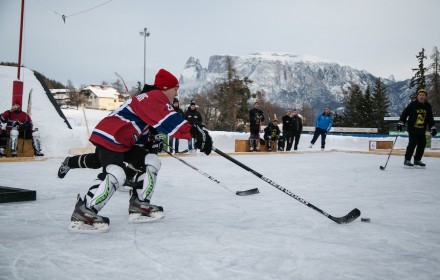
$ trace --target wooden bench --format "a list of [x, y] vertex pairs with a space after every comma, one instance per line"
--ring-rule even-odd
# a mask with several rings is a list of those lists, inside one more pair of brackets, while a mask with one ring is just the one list
[[393, 141], [386, 141], [380, 140], [378, 141], [374, 140], [370, 140], [369, 143], [369, 150], [384, 149], [391, 149], [393, 145]]
[[235, 140], [235, 152], [249, 152], [250, 150], [250, 141], [248, 140]]
[[[275, 141], [272, 141], [271, 145], [272, 151], [277, 151], [277, 145], [278, 147], [277, 143], [279, 142]], [[268, 152], [268, 149], [266, 144], [264, 145], [260, 145], [260, 151], [264, 152]]]
[[[250, 141], [248, 140], [235, 140], [235, 152], [250, 152]], [[258, 147], [259, 151], [265, 152], [269, 151], [268, 150], [266, 145], [261, 145], [258, 140]], [[277, 141], [272, 141], [272, 151], [276, 151], [277, 149]]]
[[[18, 138], [17, 151], [17, 157], [34, 157], [34, 150], [32, 144], [32, 139], [26, 139]], [[5, 151], [7, 157], [12, 157], [10, 149], [9, 144], [10, 139], [8, 139], [8, 142], [6, 146]], [[23, 144], [23, 139], [24, 141], [24, 147]]]

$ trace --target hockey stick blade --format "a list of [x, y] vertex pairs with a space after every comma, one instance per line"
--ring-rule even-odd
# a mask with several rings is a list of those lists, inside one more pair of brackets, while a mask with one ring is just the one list
[[255, 188], [251, 189], [243, 191], [236, 191], [236, 195], [240, 196], [244, 196], [257, 194], [260, 193], [258, 188]]
[[[249, 195], [258, 194], [259, 192], [258, 188], [242, 191], [238, 191], [234, 192], [234, 191], [230, 189], [218, 180], [213, 177], [210, 175], [202, 171], [196, 167], [185, 161], [181, 158], [172, 154], [172, 153], [166, 150], [164, 150], [167, 154], [183, 163], [184, 164], [196, 171], [222, 187], [230, 192], [240, 196], [245, 196]], [[169, 145], [165, 144], [166, 145], [173, 150]]]
[[396, 142], [400, 134], [400, 133], [399, 131], [394, 141], [389, 154], [386, 162], [384, 166], [380, 166], [380, 170], [383, 170], [381, 171], [385, 170], [385, 169], [387, 165], [389, 160], [394, 148]]
[[329, 216], [330, 219], [339, 224], [346, 224], [351, 222], [357, 219], [361, 214], [360, 210], [356, 208], [354, 209], [346, 215], [342, 217], [337, 217]]

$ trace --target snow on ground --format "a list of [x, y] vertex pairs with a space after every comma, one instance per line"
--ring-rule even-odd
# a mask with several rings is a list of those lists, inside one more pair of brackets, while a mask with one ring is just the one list
[[[258, 187], [261, 194], [244, 197], [237, 196], [171, 157], [163, 157], [156, 190], [152, 202], [165, 208], [165, 219], [148, 224], [128, 224], [128, 193], [118, 191], [100, 213], [111, 220], [109, 233], [92, 235], [68, 233], [67, 229], [78, 192], [83, 196], [99, 171], [95, 170], [71, 170], [65, 179], [57, 179], [56, 171], [70, 148], [87, 144], [87, 132], [82, 110], [64, 110], [74, 129], [70, 130], [53, 115], [53, 123], [46, 122], [36, 113], [34, 120], [42, 129], [45, 151], [48, 156], [44, 160], [21, 162], [0, 162], [0, 185], [37, 190], [37, 201], [0, 204], [0, 279], [233, 279], [440, 279], [440, 192], [439, 183], [440, 157], [425, 157], [426, 169], [404, 169], [402, 156], [391, 156], [386, 171], [380, 171], [379, 166], [385, 164], [388, 155], [363, 154], [350, 151], [368, 151], [368, 137], [348, 137], [329, 135], [327, 144], [328, 152], [319, 152], [319, 145], [311, 150], [307, 148], [311, 136], [303, 134], [298, 153], [233, 155], [233, 157], [333, 216], [343, 216], [354, 208], [360, 208], [363, 217], [371, 218], [371, 223], [362, 223], [360, 219], [345, 225], [337, 224], [215, 153], [208, 156], [199, 153], [181, 158], [217, 179], [234, 191]], [[247, 134], [212, 132], [215, 147], [231, 153], [234, 149], [233, 138], [247, 139]], [[87, 122], [90, 129], [109, 112], [86, 110]], [[35, 97], [35, 112], [49, 112], [51, 104]], [[406, 147], [406, 138], [399, 138], [395, 148]], [[5, 88], [2, 78], [7, 75], [0, 71], [0, 88]], [[2, 100], [10, 100], [2, 91]], [[39, 86], [28, 81], [35, 89]]]
[[387, 156], [339, 152], [251, 155], [233, 157], [334, 216], [343, 216], [355, 207], [360, 209], [363, 217], [370, 217], [371, 223], [363, 223], [359, 219], [347, 225], [339, 225], [219, 156], [188, 156], [183, 159], [219, 180], [233, 190], [242, 190], [258, 187], [261, 193], [247, 197], [237, 196], [170, 157], [164, 157], [153, 202], [164, 207], [166, 216], [163, 220], [148, 224], [128, 224], [128, 193], [118, 191], [101, 213], [111, 219], [110, 229], [108, 233], [94, 235], [72, 234], [67, 229], [77, 193], [84, 195], [96, 174], [97, 170], [73, 170], [62, 180], [55, 177], [62, 158], [52, 158], [44, 161], [1, 163], [0, 176], [1, 185], [37, 190], [37, 201], [31, 202], [0, 204], [0, 279], [131, 279], [144, 277], [154, 279], [440, 279], [440, 254], [439, 183], [440, 158], [425, 158], [428, 168], [410, 170], [402, 168], [402, 156], [392, 156], [385, 172], [378, 169]]

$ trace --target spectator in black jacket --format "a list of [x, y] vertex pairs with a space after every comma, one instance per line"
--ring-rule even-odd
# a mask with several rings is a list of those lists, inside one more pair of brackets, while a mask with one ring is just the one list
[[[425, 133], [428, 127], [433, 137], [437, 134], [431, 106], [426, 100], [427, 96], [426, 90], [422, 89], [418, 90], [417, 99], [409, 104], [403, 111], [397, 126], [398, 132], [402, 131], [404, 124], [408, 118], [408, 123], [407, 127], [409, 136], [409, 141], [405, 155], [404, 165], [412, 167], [414, 165], [422, 167], [426, 166], [421, 160], [423, 156], [426, 143], [426, 137]], [[414, 158], [414, 164], [410, 162], [415, 149], [416, 151]]]
[[[172, 154], [173, 150], [173, 148], [175, 153], [179, 153], [179, 139], [171, 136], [169, 138], [169, 150]], [[175, 111], [183, 116], [184, 116], [184, 113], [182, 109], [180, 108], [179, 101], [177, 98], [174, 98], [172, 106]], [[174, 143], [174, 149], [173, 146], [173, 141]]]
[[295, 108], [293, 111], [292, 118], [291, 126], [292, 132], [292, 136], [294, 143], [294, 150], [297, 150], [302, 130], [303, 130], [302, 118], [298, 115], [298, 109]]
[[[293, 141], [292, 134], [292, 127], [291, 129], [292, 121], [291, 110], [287, 109], [286, 113], [282, 118], [282, 129], [284, 141], [283, 142], [286, 146], [286, 151], [290, 151], [292, 146]], [[281, 148], [279, 145], [278, 150], [284, 151], [284, 144]]]
[[[184, 117], [191, 125], [196, 124], [201, 126], [202, 124], [202, 118], [201, 114], [197, 111], [196, 104], [194, 100], [191, 100], [190, 105], [184, 114]], [[193, 138], [189, 140], [188, 141], [188, 150], [192, 151], [193, 149], [193, 142], [196, 140]]]
[[274, 118], [272, 122], [270, 122], [266, 128], [264, 130], [264, 137], [268, 151], [272, 151], [272, 142], [274, 142], [276, 143], [279, 138], [280, 132], [280, 130], [278, 126], [278, 122], [277, 118]]
[[259, 108], [259, 102], [254, 102], [254, 107], [249, 112], [250, 135], [249, 142], [250, 140], [250, 151], [258, 151], [257, 146], [258, 146], [258, 142], [257, 142], [260, 138], [261, 123], [265, 120], [263, 111]]

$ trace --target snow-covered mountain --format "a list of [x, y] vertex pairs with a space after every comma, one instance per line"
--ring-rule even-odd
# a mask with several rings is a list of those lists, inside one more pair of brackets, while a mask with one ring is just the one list
[[[360, 70], [328, 60], [308, 55], [295, 55], [283, 53], [255, 53], [245, 56], [229, 56], [233, 66], [240, 78], [249, 77], [253, 82], [250, 88], [253, 93], [259, 90], [265, 92], [267, 100], [274, 102], [283, 107], [301, 107], [304, 102], [317, 111], [328, 105], [335, 109], [343, 105], [343, 92], [353, 83], [359, 84], [364, 91], [369, 86], [373, 88], [376, 77], [364, 70]], [[179, 94], [183, 97], [189, 97], [196, 93], [203, 93], [214, 84], [219, 82], [226, 77], [227, 69], [227, 55], [212, 55], [207, 68], [202, 67], [199, 60], [193, 57], [189, 58], [180, 77], [180, 85]], [[408, 86], [409, 80], [396, 82], [392, 76], [388, 78], [381, 78], [388, 90], [388, 94], [391, 104], [389, 111], [394, 115], [398, 115], [402, 109], [408, 102], [409, 91]]]

